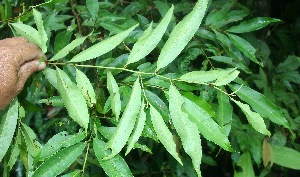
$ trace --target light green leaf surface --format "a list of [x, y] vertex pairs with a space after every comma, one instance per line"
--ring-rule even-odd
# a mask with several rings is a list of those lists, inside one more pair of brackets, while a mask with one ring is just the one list
[[58, 68], [56, 70], [58, 89], [70, 117], [82, 127], [86, 129], [88, 128], [89, 119], [89, 115], [87, 105], [85, 100], [82, 94], [75, 84], [70, 79], [68, 75], [62, 70]]
[[132, 134], [129, 138], [128, 142], [128, 146], [125, 155], [126, 155], [130, 152], [133, 147], [134, 149], [135, 144], [138, 140], [141, 135], [145, 125], [146, 119], [146, 114], [144, 110], [144, 106], [145, 107], [143, 100], [142, 103], [140, 110], [139, 115], [136, 122], [135, 127]]
[[68, 62], [80, 62], [89, 60], [100, 56], [112, 50], [113, 49], [123, 41], [138, 25], [139, 24], [137, 24], [132, 27], [115, 35], [100, 42], [92, 46], [76, 55]]
[[300, 160], [299, 162], [300, 156], [300, 152], [297, 151], [293, 149], [287, 147], [279, 146], [272, 146], [273, 153], [274, 157], [274, 163], [284, 167], [293, 169], [298, 170], [300, 170]]
[[43, 73], [48, 81], [49, 81], [54, 88], [58, 90], [57, 79], [56, 72], [55, 70], [48, 67], [44, 69], [43, 72]]
[[40, 145], [36, 140], [36, 135], [32, 129], [25, 124], [23, 123], [21, 123], [22, 127], [22, 134], [26, 144], [28, 153], [32, 156], [35, 157], [40, 153]]
[[228, 138], [224, 133], [221, 127], [211, 118], [209, 114], [196, 104], [188, 99], [184, 99], [184, 103], [182, 107], [183, 111], [188, 114], [188, 118], [197, 125], [198, 129], [198, 130], [207, 140], [211, 141], [228, 151], [233, 151], [233, 150], [230, 145]]
[[173, 136], [169, 129], [168, 128], [159, 112], [151, 105], [150, 104], [150, 109], [151, 119], [153, 126], [158, 138], [163, 145], [170, 154], [182, 165], [183, 165], [181, 159], [180, 159], [176, 150], [176, 145], [174, 141]]
[[133, 63], [138, 61], [143, 58], [147, 55], [154, 49], [161, 39], [167, 28], [169, 24], [173, 14], [174, 5], [168, 11], [167, 13], [155, 29], [152, 32], [152, 23], [150, 24], [148, 28], [144, 33], [139, 39], [137, 43], [134, 46], [128, 58], [128, 60], [127, 64]]
[[265, 135], [271, 136], [269, 135], [271, 135], [269, 131], [266, 128], [266, 126], [263, 119], [258, 113], [251, 111], [249, 105], [239, 102], [241, 101], [237, 101], [233, 99], [232, 99], [241, 109], [246, 116], [248, 121], [252, 126], [255, 130]]
[[178, 134], [182, 142], [183, 147], [185, 151], [190, 157], [192, 161], [194, 168], [199, 176], [201, 176], [200, 165], [201, 164], [202, 152], [201, 141], [197, 125], [189, 119], [187, 114], [183, 112], [182, 111], [182, 105], [184, 104], [184, 100], [180, 93], [179, 92], [175, 87], [176, 86], [171, 85], [170, 87], [169, 94], [169, 107], [171, 118], [171, 119]]
[[111, 104], [112, 111], [114, 115], [115, 115], [117, 120], [119, 120], [121, 109], [121, 101], [120, 97], [119, 88], [116, 81], [110, 71], [108, 71], [107, 74], [107, 87], [110, 94]]
[[86, 0], [86, 6], [93, 20], [96, 21], [96, 19], [98, 16], [99, 7], [100, 3], [98, 0]]
[[229, 70], [228, 74], [224, 75], [223, 76], [218, 78], [213, 85], [219, 86], [226, 85], [233, 81], [233, 80], [237, 78], [240, 72], [235, 68], [230, 70]]
[[6, 113], [1, 117], [0, 132], [0, 160], [1, 162], [8, 149], [13, 138], [14, 133], [16, 129], [17, 122], [18, 116], [18, 102], [16, 98], [13, 102], [11, 102], [10, 106]]
[[105, 172], [108, 176], [113, 177], [129, 177], [133, 176], [128, 166], [123, 158], [119, 155], [118, 154], [116, 155], [112, 158], [108, 160], [103, 160], [103, 158], [104, 158], [110, 154], [109, 150], [106, 150], [105, 147], [106, 144], [102, 141], [96, 138], [94, 138], [93, 141], [93, 148], [98, 161]]
[[251, 157], [249, 152], [245, 152], [247, 153], [242, 154], [239, 159], [237, 165], [242, 169], [239, 171], [235, 171], [234, 176], [235, 177], [255, 177], [255, 175], [252, 164]]
[[35, 44], [39, 47], [41, 48], [43, 47], [42, 40], [38, 31], [32, 27], [31, 26], [20, 23], [13, 23], [11, 24], [18, 34], [22, 36], [28, 40], [29, 41]]
[[78, 143], [78, 144], [68, 147], [60, 151], [52, 156], [40, 166], [38, 167], [32, 176], [33, 177], [45, 177], [56, 176], [63, 172], [66, 169], [80, 156], [83, 151], [85, 147], [85, 143]]
[[[230, 132], [231, 128], [232, 121], [233, 109], [230, 103], [229, 98], [226, 94], [218, 90], [217, 93], [218, 104], [217, 115], [217, 121], [219, 125], [223, 130], [224, 134], [228, 136]], [[220, 88], [223, 89], [225, 88]]]
[[39, 154], [35, 160], [38, 161], [43, 161], [58, 151], [65, 147], [68, 147], [77, 143], [84, 139], [86, 136], [84, 132], [80, 132], [76, 134], [72, 135], [68, 135], [68, 132], [64, 131], [55, 135], [43, 146], [42, 147]]
[[207, 71], [195, 71], [189, 72], [181, 76], [180, 79], [191, 83], [211, 83], [218, 86], [225, 85], [229, 83], [236, 78], [236, 77], [239, 72], [235, 72], [236, 70], [236, 68], [232, 68], [228, 69], [218, 69]]
[[73, 171], [64, 175], [60, 176], [61, 177], [80, 177], [81, 175], [81, 170], [77, 169]]
[[20, 131], [17, 131], [17, 135], [16, 135], [14, 144], [12, 148], [11, 154], [10, 155], [9, 160], [7, 164], [9, 171], [11, 170], [19, 158], [20, 154], [20, 150], [19, 146], [21, 143], [21, 137], [22, 139]]
[[162, 49], [157, 62], [157, 68], [156, 70], [163, 68], [173, 61], [181, 52], [188, 43], [192, 38], [198, 29], [200, 25], [205, 14], [207, 8], [208, 0], [199, 0], [196, 4], [193, 10], [181, 21], [175, 26], [164, 46]]
[[85, 99], [88, 106], [88, 107], [92, 107], [95, 103], [96, 105], [96, 97], [95, 92], [92, 85], [90, 81], [84, 73], [78, 69], [76, 69], [76, 81], [78, 89], [80, 90], [82, 94]]
[[133, 86], [133, 87], [129, 102], [126, 107], [121, 118], [116, 130], [109, 141], [108, 142], [106, 146], [106, 149], [110, 148], [112, 151], [110, 155], [104, 158], [104, 160], [107, 160], [112, 158], [122, 150], [128, 140], [129, 137], [134, 128], [135, 123], [137, 117], [140, 110], [141, 102], [141, 87], [139, 82], [139, 78], [138, 77]]
[[259, 17], [246, 21], [245, 21], [236, 26], [234, 26], [228, 29], [227, 31], [235, 33], [244, 33], [258, 30], [266, 26], [271, 23], [278, 22], [280, 22], [280, 20], [278, 19], [266, 17]]
[[34, 18], [39, 34], [39, 35], [41, 42], [41, 46], [40, 46], [42, 50], [43, 53], [46, 53], [47, 51], [47, 43], [48, 39], [47, 34], [44, 28], [42, 14], [38, 11], [35, 9], [33, 9], [33, 14]]
[[50, 59], [49, 61], [55, 61], [60, 59], [64, 57], [69, 54], [70, 51], [79, 46], [84, 42], [87, 37], [88, 36], [84, 37], [78, 38], [74, 40], [63, 48]]
[[270, 119], [273, 122], [277, 124], [282, 125], [287, 128], [290, 128], [289, 124], [277, 106], [273, 104], [270, 100], [260, 93], [248, 87], [235, 84], [236, 85], [229, 85], [230, 87], [234, 92], [237, 91], [236, 94], [241, 99], [250, 105], [253, 109], [255, 111], [263, 117]]
[[261, 66], [263, 66], [263, 64], [257, 60], [255, 56], [256, 50], [249, 42], [242, 38], [236, 35], [232, 34], [227, 34], [230, 39], [235, 46], [247, 57], [254, 62], [260, 65]]

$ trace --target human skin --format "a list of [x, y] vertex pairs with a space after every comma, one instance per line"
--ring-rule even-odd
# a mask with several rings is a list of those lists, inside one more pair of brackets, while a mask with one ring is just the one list
[[37, 71], [43, 70], [47, 65], [43, 62], [38, 61], [43, 57], [46, 59], [42, 52], [35, 44], [28, 42], [25, 38], [21, 37], [14, 37], [12, 38], [8, 38], [0, 41], [0, 110], [4, 109], [16, 96], [16, 95], [20, 93], [23, 88], [26, 81], [31, 74]]

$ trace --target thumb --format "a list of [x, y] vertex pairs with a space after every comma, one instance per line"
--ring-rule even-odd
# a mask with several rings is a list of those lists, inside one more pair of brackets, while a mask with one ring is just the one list
[[29, 77], [32, 74], [37, 71], [43, 70], [46, 66], [47, 65], [43, 62], [39, 62], [39, 60], [31, 60], [33, 61], [26, 62], [21, 66], [18, 75], [17, 92], [18, 93], [22, 90], [26, 81]]

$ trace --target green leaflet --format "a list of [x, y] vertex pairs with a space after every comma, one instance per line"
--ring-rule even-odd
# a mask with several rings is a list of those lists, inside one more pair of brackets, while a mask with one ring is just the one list
[[260, 65], [261, 66], [263, 66], [263, 64], [257, 60], [255, 56], [256, 50], [249, 42], [242, 38], [236, 35], [231, 34], [227, 34], [230, 39], [235, 46], [247, 57], [254, 62]]
[[40, 46], [42, 50], [43, 53], [46, 53], [47, 51], [47, 44], [48, 38], [46, 32], [44, 28], [43, 22], [42, 15], [41, 13], [34, 9], [33, 10], [33, 14], [34, 18], [39, 34], [39, 35], [41, 39], [41, 46]]
[[139, 24], [137, 24], [132, 27], [115, 35], [100, 42], [92, 46], [76, 55], [68, 62], [80, 62], [89, 60], [100, 56], [112, 50], [113, 49], [123, 41], [138, 25]]
[[234, 176], [235, 177], [255, 177], [255, 175], [252, 164], [251, 157], [249, 152], [245, 152], [247, 153], [242, 154], [239, 159], [237, 164], [240, 168], [241, 166], [241, 171], [235, 171]]
[[44, 103], [48, 105], [57, 106], [62, 106], [60, 107], [64, 106], [64, 104], [61, 97], [59, 96], [54, 96], [46, 99], [42, 99], [37, 102], [38, 103]]
[[114, 115], [115, 115], [117, 120], [119, 120], [121, 109], [121, 101], [120, 97], [119, 88], [116, 81], [110, 71], [108, 71], [107, 74], [107, 87], [110, 94], [111, 104], [112, 111]]
[[154, 49], [161, 39], [167, 28], [169, 24], [173, 14], [174, 5], [168, 11], [167, 13], [155, 29], [152, 32], [152, 23], [150, 24], [148, 28], [135, 44], [128, 58], [127, 65], [138, 61], [143, 58], [147, 55]]
[[221, 9], [213, 9], [207, 16], [205, 21], [205, 25], [208, 26], [212, 26], [210, 27], [216, 28], [220, 27], [223, 25], [219, 25], [224, 23], [223, 20], [226, 20], [227, 22], [226, 16], [232, 7], [233, 7], [234, 3], [232, 2], [227, 2], [229, 3], [224, 3], [224, 4]]
[[78, 38], [72, 41], [71, 43], [67, 45], [63, 48], [50, 59], [49, 61], [55, 61], [60, 59], [64, 57], [69, 54], [69, 52], [83, 43], [87, 37], [88, 36], [84, 37]]
[[93, 21], [96, 21], [96, 19], [98, 16], [99, 7], [100, 3], [99, 4], [98, 0], [87, 0], [86, 3], [87, 8], [91, 16]]
[[68, 147], [77, 143], [84, 139], [86, 136], [84, 132], [80, 132], [76, 134], [72, 135], [68, 135], [68, 132], [64, 131], [55, 135], [43, 146], [42, 147], [39, 154], [35, 160], [36, 161], [43, 161], [64, 147]]
[[61, 96], [65, 106], [68, 112], [70, 117], [82, 127], [86, 129], [88, 128], [89, 119], [89, 115], [87, 105], [85, 100], [79, 89], [77, 87], [70, 79], [68, 75], [62, 70], [58, 68], [57, 67], [56, 71], [58, 90]]
[[66, 148], [60, 151], [52, 156], [40, 166], [38, 167], [32, 176], [33, 177], [45, 177], [56, 176], [63, 172], [66, 169], [80, 156], [86, 145], [84, 145], [86, 144], [81, 142], [77, 144]]
[[196, 104], [188, 99], [184, 99], [184, 103], [182, 107], [183, 111], [188, 114], [188, 118], [197, 125], [198, 129], [198, 130], [207, 140], [211, 141], [220, 146], [224, 149], [228, 151], [233, 151], [233, 150], [230, 145], [230, 143], [227, 137], [224, 133], [221, 127], [211, 118], [209, 114]]
[[162, 68], [163, 68], [173, 61], [180, 53], [192, 38], [198, 29], [200, 25], [205, 14], [205, 12], [207, 8], [208, 0], [199, 0], [196, 4], [193, 10], [181, 21], [176, 25], [171, 33], [169, 38], [162, 49], [157, 62], [157, 67], [156, 71], [157, 71]]
[[176, 86], [171, 85], [170, 87], [169, 94], [169, 107], [171, 118], [171, 119], [178, 134], [182, 142], [183, 147], [186, 153], [191, 157], [194, 168], [199, 176], [201, 176], [200, 165], [201, 164], [202, 152], [201, 141], [197, 125], [189, 119], [187, 114], [183, 112], [182, 111], [182, 105], [184, 104], [184, 100], [180, 93], [179, 92], [175, 87]]
[[153, 126], [158, 138], [163, 145], [170, 154], [182, 165], [183, 165], [181, 159], [180, 159], [176, 150], [176, 145], [174, 141], [172, 133], [169, 130], [162, 117], [158, 111], [151, 105], [150, 104], [150, 109], [151, 119]]
[[258, 113], [251, 111], [249, 105], [241, 103], [240, 101], [235, 101], [237, 100], [232, 99], [241, 109], [246, 116], [248, 121], [252, 126], [255, 130], [265, 135], [271, 136], [269, 135], [271, 135], [269, 131], [266, 128], [266, 126], [263, 119]]
[[300, 153], [297, 151], [293, 149], [287, 147], [279, 146], [272, 146], [273, 153], [274, 157], [274, 163], [279, 165], [285, 167], [297, 170], [300, 170], [300, 160], [299, 162], [300, 157]]
[[88, 106], [88, 107], [92, 107], [95, 103], [96, 105], [96, 96], [92, 85], [90, 81], [85, 74], [81, 71], [77, 69], [76, 70], [76, 81], [78, 89], [80, 90], [82, 94], [85, 99]]
[[146, 119], [146, 114], [144, 110], [145, 105], [144, 104], [143, 100], [142, 99], [142, 104], [139, 113], [139, 117], [138, 115], [137, 120], [135, 126], [135, 127], [132, 134], [129, 138], [128, 142], [128, 146], [125, 155], [126, 155], [130, 152], [133, 147], [134, 149], [135, 144], [138, 140], [141, 135], [145, 125]]
[[140, 109], [141, 103], [141, 89], [138, 77], [133, 86], [133, 87], [129, 102], [126, 107], [121, 118], [116, 130], [109, 141], [107, 142], [106, 149], [111, 148], [112, 152], [109, 156], [106, 157], [102, 160], [107, 160], [112, 158], [121, 151], [121, 150], [125, 145], [128, 140], [129, 137], [134, 128], [135, 123]]
[[231, 71], [227, 73], [229, 74], [223, 75], [223, 76], [218, 78], [213, 85], [219, 86], [226, 85], [228, 84], [236, 78], [237, 78], [240, 72], [239, 72], [239, 71], [235, 69], [237, 68], [228, 71]]
[[169, 113], [167, 105], [162, 101], [160, 97], [153, 93], [148, 90], [145, 90], [145, 94], [147, 98], [147, 99], [152, 106], [157, 110], [158, 110], [158, 111], [166, 122], [170, 121], [169, 120]]
[[185, 74], [180, 77], [180, 79], [191, 83], [210, 83], [217, 86], [226, 85], [236, 78], [238, 75], [239, 73], [240, 72], [235, 69], [237, 68], [231, 68], [229, 69], [222, 69], [206, 71], [193, 71]]
[[18, 116], [18, 102], [16, 98], [13, 102], [11, 102], [10, 106], [7, 112], [1, 117], [0, 126], [0, 160], [1, 162], [8, 149], [13, 138], [14, 133], [16, 129], [17, 122]]
[[287, 128], [290, 129], [289, 124], [283, 115], [275, 105], [263, 95], [256, 91], [248, 87], [235, 84], [236, 85], [229, 85], [232, 91], [233, 90], [238, 96], [238, 97], [250, 105], [253, 109], [255, 111], [263, 117], [270, 119], [273, 122], [277, 124], [282, 125]]
[[116, 155], [112, 158], [107, 160], [102, 160], [111, 153], [107, 150], [105, 148], [105, 143], [102, 141], [96, 138], [94, 138], [93, 141], [93, 148], [98, 161], [105, 172], [108, 176], [113, 177], [128, 177], [133, 176], [128, 166], [125, 161], [120, 155]]
[[61, 177], [80, 177], [81, 175], [81, 170], [77, 169], [67, 174], [60, 176]]
[[54, 88], [58, 90], [57, 79], [56, 72], [55, 70], [48, 67], [44, 69], [43, 72], [43, 73], [48, 81], [49, 81]]
[[265, 17], [256, 17], [258, 18], [254, 18], [248, 21], [245, 21], [236, 26], [234, 26], [228, 29], [227, 31], [235, 33], [244, 33], [253, 31], [258, 30], [266, 26], [271, 23], [278, 22], [282, 21], [281, 20], [273, 18]]
[[[217, 116], [217, 120], [218, 124], [222, 127], [224, 134], [228, 136], [230, 132], [231, 129], [232, 119], [233, 110], [229, 100], [229, 97], [224, 93], [218, 90], [217, 93], [218, 105]], [[223, 89], [225, 88], [220, 88]]]
[[294, 55], [289, 55], [285, 61], [279, 64], [276, 68], [276, 72], [279, 73], [285, 73], [285, 72], [297, 70], [300, 66], [300, 57], [298, 57]]
[[24, 37], [29, 41], [35, 44], [39, 47], [42, 48], [43, 46], [42, 40], [40, 36], [40, 34], [37, 30], [32, 27], [31, 26], [20, 23], [13, 23], [11, 24], [18, 34], [19, 34]]
[[[20, 131], [18, 130], [16, 135], [14, 144], [10, 155], [9, 160], [7, 164], [9, 171], [13, 168], [14, 165], [17, 161], [19, 159], [20, 151], [19, 145], [21, 144], [21, 137], [22, 139]], [[2, 142], [1, 143], [2, 145]]]
[[197, 105], [203, 109], [203, 111], [204, 111], [209, 114], [210, 117], [215, 117], [213, 118], [217, 117], [215, 112], [212, 107], [205, 99], [200, 96], [197, 96], [195, 95], [191, 92], [183, 92], [182, 95], [186, 98], [193, 102]]
[[22, 127], [22, 134], [24, 139], [26, 143], [28, 153], [32, 156], [35, 157], [40, 153], [40, 146], [39, 148], [40, 144], [34, 139], [36, 139], [36, 135], [31, 128], [26, 125], [27, 124], [21, 123]]

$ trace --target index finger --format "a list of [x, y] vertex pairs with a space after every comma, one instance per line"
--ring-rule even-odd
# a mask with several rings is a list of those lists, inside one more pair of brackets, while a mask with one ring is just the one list
[[19, 44], [15, 46], [13, 50], [14, 50], [16, 56], [16, 60], [19, 65], [20, 66], [26, 62], [29, 61], [39, 59], [43, 57], [44, 57], [46, 61], [46, 59], [42, 52], [40, 48], [38, 48], [35, 44], [31, 43], [27, 43], [23, 44]]

